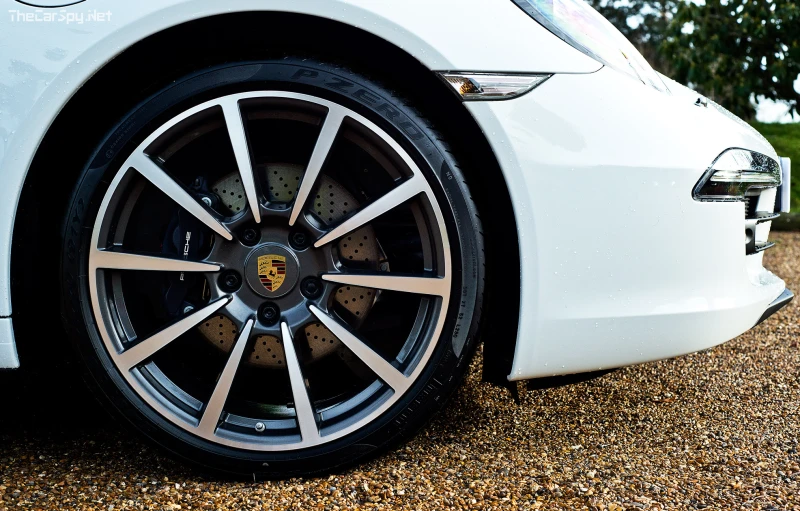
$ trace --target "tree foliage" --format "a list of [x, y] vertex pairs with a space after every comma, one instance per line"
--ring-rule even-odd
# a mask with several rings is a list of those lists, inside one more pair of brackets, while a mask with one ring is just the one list
[[669, 60], [673, 78], [682, 83], [687, 83], [745, 119], [753, 118], [755, 111], [750, 99], [751, 95], [787, 102], [793, 111], [797, 111], [800, 95], [793, 87], [800, 71], [800, 3], [796, 0], [705, 0], [704, 4], [686, 3], [680, 5], [661, 45], [661, 54]]
[[762, 97], [787, 103], [792, 111], [797, 112], [800, 95], [794, 88], [794, 83], [800, 73], [800, 0], [587, 0], [633, 42], [655, 69], [698, 90], [745, 119], [751, 119], [756, 111], [750, 99]]

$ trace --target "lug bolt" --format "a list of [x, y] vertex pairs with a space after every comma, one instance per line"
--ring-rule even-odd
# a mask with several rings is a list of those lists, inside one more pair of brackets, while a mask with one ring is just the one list
[[265, 431], [266, 428], [264, 423], [262, 422], [257, 422], [255, 425], [255, 429], [257, 432], [261, 432]]
[[248, 245], [253, 245], [257, 243], [259, 239], [259, 233], [255, 229], [251, 228], [246, 228], [242, 233], [241, 239], [244, 244]]
[[211, 207], [213, 204], [211, 198], [206, 196], [202, 196], [201, 200], [206, 206]]
[[290, 245], [296, 250], [302, 250], [308, 247], [311, 241], [310, 236], [306, 233], [302, 231], [296, 231], [290, 235]]
[[321, 281], [315, 277], [306, 277], [301, 283], [301, 291], [304, 296], [309, 299], [316, 299], [321, 295], [323, 290], [323, 286]]
[[219, 287], [228, 292], [232, 292], [238, 290], [241, 285], [241, 278], [238, 273], [233, 270], [226, 270], [220, 275], [219, 280]]
[[259, 308], [258, 313], [258, 317], [260, 321], [266, 325], [271, 325], [275, 324], [279, 320], [280, 314], [280, 310], [276, 304], [270, 302], [262, 304]]

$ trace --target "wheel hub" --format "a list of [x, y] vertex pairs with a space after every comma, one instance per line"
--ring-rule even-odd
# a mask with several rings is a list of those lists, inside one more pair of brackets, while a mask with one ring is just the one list
[[[285, 219], [276, 217], [277, 225], [262, 221], [261, 226], [249, 226], [242, 230], [239, 237], [242, 245], [254, 247], [246, 254], [243, 267], [239, 268], [246, 283], [244, 294], [250, 295], [251, 290], [259, 299], [274, 300], [283, 309], [288, 310], [321, 294], [302, 289], [309, 279], [327, 270], [317, 257], [311, 257], [318, 251], [310, 245], [311, 237], [301, 230], [285, 231]], [[324, 174], [312, 205], [315, 215], [322, 226], [334, 224], [359, 207], [359, 201], [340, 184]], [[376, 269], [382, 264], [388, 268], [372, 227], [364, 226], [341, 240], [337, 247], [340, 260], [355, 261]], [[293, 196], [304, 171], [300, 166], [282, 163], [267, 163], [256, 166], [264, 176], [269, 189], [268, 198], [275, 203], [279, 203]], [[331, 355], [347, 356], [343, 346], [327, 328], [315, 321], [302, 325], [303, 337], [308, 346], [309, 362], [314, 362]], [[354, 286], [341, 286], [332, 291], [333, 301], [352, 315], [356, 321], [365, 321], [377, 297], [375, 290]], [[280, 369], [285, 364], [282, 349], [274, 336], [266, 335], [255, 344], [255, 350], [244, 360], [251, 365]], [[197, 330], [217, 348], [227, 352], [231, 350], [238, 332], [229, 317], [222, 315], [207, 326], [202, 323]], [[237, 173], [233, 173], [214, 183], [211, 188], [231, 214], [245, 207], [244, 190]], [[272, 285], [272, 292], [263, 284], [258, 261], [271, 255], [280, 263], [285, 259], [285, 273], [279, 285]], [[253, 246], [250, 239], [260, 240]], [[231, 259], [234, 269], [238, 264]]]
[[297, 283], [300, 271], [300, 263], [293, 250], [278, 244], [268, 243], [258, 247], [251, 252], [245, 263], [244, 272], [247, 283], [254, 292], [268, 299], [274, 299], [285, 295], [291, 291]]

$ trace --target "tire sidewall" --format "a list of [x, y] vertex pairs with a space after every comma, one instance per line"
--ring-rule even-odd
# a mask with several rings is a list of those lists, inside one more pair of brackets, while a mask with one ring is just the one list
[[[62, 293], [65, 324], [98, 390], [135, 428], [165, 448], [189, 460], [215, 470], [240, 474], [258, 474], [264, 477], [284, 477], [328, 471], [357, 462], [411, 436], [431, 417], [461, 380], [475, 342], [483, 281], [480, 243], [474, 206], [452, 155], [425, 121], [399, 98], [376, 83], [349, 70], [309, 60], [282, 60], [235, 64], [206, 70], [178, 81], [142, 102], [111, 131], [91, 157], [75, 189], [64, 228], [62, 268]], [[284, 90], [322, 97], [360, 113], [386, 131], [408, 152], [426, 176], [444, 214], [453, 262], [452, 290], [447, 317], [436, 347], [423, 372], [402, 398], [369, 424], [345, 437], [314, 447], [289, 452], [256, 452], [231, 448], [196, 437], [158, 414], [133, 391], [114, 365], [100, 337], [91, 307], [87, 277], [89, 240], [99, 206], [113, 176], [130, 153], [156, 128], [189, 108], [219, 96], [255, 90]]]

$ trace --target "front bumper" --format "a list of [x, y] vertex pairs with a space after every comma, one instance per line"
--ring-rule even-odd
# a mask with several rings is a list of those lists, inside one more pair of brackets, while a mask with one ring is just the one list
[[756, 326], [762, 323], [771, 316], [773, 315], [790, 303], [794, 297], [794, 293], [786, 287], [781, 295], [772, 302], [756, 324]]
[[[590, 75], [556, 75], [533, 92], [513, 101], [467, 104], [487, 136], [499, 160], [513, 200], [520, 241], [522, 287], [520, 324], [510, 379], [516, 380], [598, 370], [677, 356], [722, 343], [753, 327], [785, 288], [784, 282], [762, 267], [762, 254], [745, 255], [744, 204], [693, 201], [692, 191], [699, 178], [719, 154], [731, 147], [746, 148], [777, 158], [771, 146], [752, 129], [712, 108], [697, 107], [686, 90], [666, 95], [606, 68]], [[769, 222], [758, 226], [757, 239], [763, 242], [769, 234]], [[761, 201], [774, 201], [774, 192], [763, 196]]]

